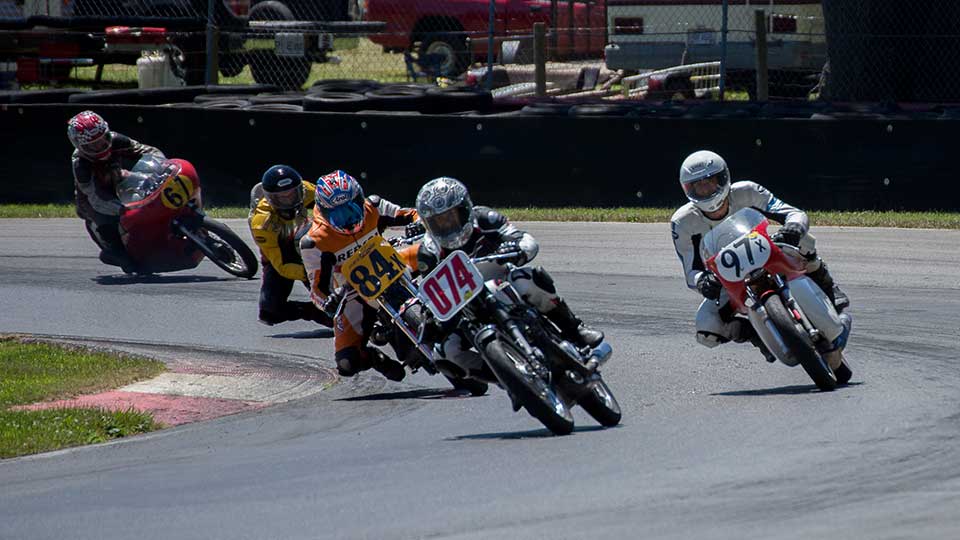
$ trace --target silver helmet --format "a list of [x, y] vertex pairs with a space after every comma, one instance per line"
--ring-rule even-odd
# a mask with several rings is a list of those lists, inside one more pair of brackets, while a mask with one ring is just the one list
[[454, 178], [440, 177], [427, 182], [419, 191], [416, 201], [416, 209], [428, 233], [442, 248], [451, 250], [460, 248], [469, 240], [474, 228], [474, 215], [472, 202], [464, 184]]
[[711, 151], [701, 150], [689, 155], [682, 164], [679, 179], [682, 187], [687, 197], [696, 207], [705, 212], [714, 212], [720, 209], [730, 193], [730, 174], [725, 160], [719, 155]]

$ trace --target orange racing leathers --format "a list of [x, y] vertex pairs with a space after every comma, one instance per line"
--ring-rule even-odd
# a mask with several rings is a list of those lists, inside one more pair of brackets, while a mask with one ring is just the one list
[[[390, 227], [404, 226], [416, 220], [418, 215], [414, 209], [400, 207], [375, 195], [365, 198], [363, 224], [359, 233], [353, 235], [341, 233], [332, 228], [322, 216], [318, 208], [314, 210], [313, 222], [308, 232], [300, 241], [301, 254], [311, 289], [311, 298], [319, 307], [337, 288], [347, 284], [340, 272], [341, 265], [369, 239]], [[376, 310], [359, 298], [351, 289], [344, 298], [342, 307], [334, 321], [335, 355], [339, 373], [348, 376], [371, 367], [377, 367], [376, 362], [366, 344], [376, 318]]]
[[315, 198], [315, 185], [303, 180], [303, 206], [294, 218], [289, 220], [283, 219], [267, 200], [261, 184], [256, 184], [251, 192], [251, 207], [248, 219], [249, 228], [260, 252], [262, 269], [258, 320], [264, 324], [270, 325], [293, 320], [310, 320], [328, 327], [332, 326], [331, 319], [311, 302], [290, 301], [289, 297], [295, 282], [299, 281], [309, 288], [308, 282], [297, 244], [311, 222]]

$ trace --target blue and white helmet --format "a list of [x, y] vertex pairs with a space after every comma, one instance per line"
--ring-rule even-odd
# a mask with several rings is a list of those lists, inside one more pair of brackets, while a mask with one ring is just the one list
[[362, 229], [364, 218], [364, 196], [363, 191], [357, 180], [342, 170], [338, 170], [318, 178], [316, 184], [316, 206], [320, 211], [322, 216], [333, 229], [344, 234], [358, 234]]
[[419, 191], [416, 201], [416, 209], [429, 235], [444, 249], [453, 250], [460, 248], [469, 240], [473, 232], [475, 222], [472, 202], [464, 184], [454, 178], [440, 177], [427, 182]]
[[714, 212], [720, 209], [728, 197], [730, 190], [730, 172], [724, 159], [719, 155], [711, 151], [702, 150], [690, 154], [682, 163], [679, 177], [681, 185], [688, 199], [703, 212]]

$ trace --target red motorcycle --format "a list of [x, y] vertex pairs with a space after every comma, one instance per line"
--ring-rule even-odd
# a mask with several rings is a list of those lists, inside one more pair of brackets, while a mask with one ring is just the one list
[[848, 313], [838, 314], [829, 298], [805, 273], [806, 260], [795, 246], [773, 242], [767, 230], [770, 222], [756, 209], [746, 208], [730, 216], [704, 236], [701, 252], [707, 268], [718, 277], [737, 313], [746, 315], [764, 344], [777, 359], [789, 366], [801, 365], [820, 390], [833, 390], [837, 384], [846, 384], [853, 375], [842, 354], [853, 322]]
[[122, 172], [124, 177], [117, 189], [119, 200], [127, 207], [120, 220], [122, 238], [128, 254], [136, 264], [135, 274], [147, 274], [196, 268], [205, 256], [222, 269], [235, 276], [251, 279], [258, 270], [258, 259], [243, 240], [226, 225], [205, 215], [202, 208], [201, 188], [198, 176], [192, 164], [184, 160], [144, 155], [131, 170]]

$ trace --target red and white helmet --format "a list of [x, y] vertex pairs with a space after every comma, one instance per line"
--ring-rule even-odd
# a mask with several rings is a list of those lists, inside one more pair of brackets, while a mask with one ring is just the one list
[[68, 139], [83, 157], [95, 161], [100, 161], [109, 158], [112, 148], [112, 136], [107, 123], [100, 115], [91, 111], [83, 111], [69, 120], [68, 125]]

